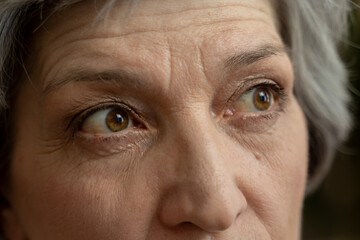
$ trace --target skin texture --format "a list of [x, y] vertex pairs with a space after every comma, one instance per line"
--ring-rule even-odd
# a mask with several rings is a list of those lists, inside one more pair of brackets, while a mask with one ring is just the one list
[[[211, 1], [189, 0], [143, 1], [137, 4], [131, 12], [126, 4], [117, 4], [105, 18], [94, 23], [99, 6], [94, 7], [93, 1], [81, 3], [52, 16], [40, 29], [31, 41], [32, 51], [28, 60], [29, 81], [25, 81], [19, 92], [14, 112], [16, 141], [12, 158], [9, 200], [12, 206], [2, 212], [8, 239], [54, 240], [73, 239], [171, 240], [180, 239], [197, 240], [300, 239], [301, 216], [308, 157], [306, 126], [303, 114], [292, 92], [294, 80], [292, 66], [277, 30], [271, 4], [265, 0], [249, 1], [235, 0]], [[104, 125], [82, 124], [82, 119], [89, 119], [92, 115], [84, 115], [89, 110], [116, 105], [128, 110], [131, 121], [128, 127], [118, 132], [102, 131]], [[255, 111], [241, 104], [248, 90], [260, 84], [267, 86], [275, 84], [284, 90], [282, 94], [275, 93], [272, 107], [264, 111]]]

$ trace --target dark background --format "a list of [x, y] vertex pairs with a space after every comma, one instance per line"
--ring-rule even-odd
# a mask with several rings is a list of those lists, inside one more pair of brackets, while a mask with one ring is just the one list
[[[340, 147], [333, 166], [328, 176], [316, 192], [306, 198], [304, 209], [303, 224], [303, 240], [360, 240], [360, 106], [360, 9], [354, 10], [350, 18], [352, 24], [350, 28], [350, 40], [345, 41], [346, 51], [344, 51], [344, 58], [350, 71], [350, 77], [349, 90], [352, 94], [353, 100], [352, 104], [349, 106], [354, 115], [354, 127], [346, 143]], [[359, 5], [360, 1], [356, 1]]]

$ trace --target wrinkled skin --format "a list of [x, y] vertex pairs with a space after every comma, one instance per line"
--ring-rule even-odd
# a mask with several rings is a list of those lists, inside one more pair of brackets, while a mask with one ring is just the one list
[[[269, 1], [223, 0], [182, 0], [142, 0], [129, 14], [129, 5], [117, 4], [105, 18], [94, 22], [100, 8], [90, 1], [74, 5], [51, 17], [36, 33], [31, 41], [31, 53], [26, 65], [31, 82], [25, 80], [19, 92], [14, 112], [16, 141], [11, 161], [11, 186], [8, 195], [10, 207], [2, 212], [8, 239], [53, 240], [104, 239], [139, 240], [174, 240], [178, 239], [197, 240], [300, 239], [301, 212], [304, 193], [308, 157], [306, 126], [303, 114], [293, 94], [293, 68], [277, 30], [275, 14]], [[89, 120], [98, 108], [104, 109], [117, 106], [128, 112], [130, 124], [121, 131], [113, 132], [103, 126], [104, 120], [94, 123]], [[274, 85], [280, 87], [272, 91], [274, 97], [271, 107], [261, 111], [242, 105], [247, 92], [259, 84], [266, 89]]]

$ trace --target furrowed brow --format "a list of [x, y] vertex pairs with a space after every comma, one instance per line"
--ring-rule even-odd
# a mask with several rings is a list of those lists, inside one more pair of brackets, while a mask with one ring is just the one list
[[278, 45], [264, 45], [252, 50], [246, 51], [235, 55], [229, 58], [225, 61], [225, 68], [232, 69], [239, 67], [244, 67], [251, 64], [274, 55], [280, 55], [288, 52], [286, 48], [284, 46]]
[[146, 81], [139, 76], [131, 72], [123, 70], [117, 70], [107, 70], [99, 72], [88, 70], [77, 70], [71, 71], [63, 76], [59, 78], [53, 80], [42, 89], [41, 95], [43, 96], [56, 89], [62, 86], [72, 82], [100, 82], [98, 81], [107, 82], [113, 82], [117, 84], [126, 86], [131, 87], [136, 87], [141, 86], [148, 85]]
[[[114, 82], [118, 84], [126, 86], [135, 88], [141, 86], [145, 87], [150, 83], [139, 76], [135, 73], [124, 70], [119, 69], [113, 70], [108, 70], [97, 72], [90, 70], [85, 69], [83, 70], [74, 70], [69, 72], [62, 77], [51, 80], [42, 90], [41, 95], [44, 96], [51, 91], [64, 85], [71, 82], [80, 82], [84, 81], [89, 82], [93, 81]], [[261, 60], [268, 57], [275, 55], [280, 55], [287, 52], [286, 47], [279, 45], [265, 45], [257, 48], [253, 50], [243, 52], [229, 58], [225, 62], [225, 67], [230, 70], [239, 67], [243, 67], [251, 64]]]

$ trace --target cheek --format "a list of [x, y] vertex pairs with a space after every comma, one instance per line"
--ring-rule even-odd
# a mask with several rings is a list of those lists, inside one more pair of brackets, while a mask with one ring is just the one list
[[[120, 167], [116, 165], [116, 159], [109, 159], [111, 163], [103, 164], [92, 162], [87, 162], [71, 168], [65, 164], [57, 164], [65, 161], [58, 156], [52, 156], [53, 163], [46, 166], [43, 163], [41, 168], [33, 166], [50, 159], [40, 156], [34, 158], [22, 158], [18, 155], [13, 162], [13, 175], [14, 203], [31, 239], [112, 239], [121, 235], [123, 239], [136, 239], [139, 230], [149, 225], [151, 212], [156, 205], [151, 198], [150, 189], [146, 187], [146, 179], [141, 175], [131, 176], [119, 173]], [[135, 234], [129, 238], [123, 235], [130, 232]]]
[[[278, 177], [277, 179], [280, 185], [286, 186], [284, 192], [286, 195], [284, 196], [287, 200], [292, 195], [298, 200], [294, 202], [299, 202], [299, 199], [302, 199], [304, 192], [304, 188], [306, 183], [308, 163], [308, 140], [306, 122], [301, 109], [296, 101], [294, 99], [291, 110], [289, 109], [288, 117], [278, 124], [283, 125], [282, 129], [278, 134], [279, 143], [276, 143], [278, 151], [278, 158], [275, 151], [274, 156], [274, 160], [277, 156], [279, 163], [273, 166], [273, 170]], [[292, 193], [290, 196], [285, 193]]]
[[249, 206], [271, 231], [274, 239], [297, 239], [298, 237], [301, 220], [301, 213], [307, 173], [308, 156], [307, 137], [307, 133], [305, 121], [302, 111], [294, 99], [284, 114], [268, 133], [250, 135], [243, 137], [239, 141], [245, 142], [245, 146], [253, 153], [255, 163], [253, 162], [248, 167], [251, 174], [247, 174], [247, 180], [239, 176], [239, 180], [243, 192], [247, 199]]
[[[26, 96], [18, 103], [20, 111], [15, 114], [19, 116], [27, 116], [28, 122], [20, 118], [17, 127], [16, 143], [12, 157], [11, 176], [12, 191], [10, 200], [30, 239], [60, 239], [113, 239], [117, 236], [122, 236], [130, 231], [134, 234], [138, 234], [136, 229], [147, 225], [149, 221], [148, 217], [152, 207], [156, 206], [150, 197], [149, 189], [145, 187], [145, 180], [141, 174], [132, 176], [126, 173], [131, 167], [131, 159], [137, 159], [141, 157], [135, 154], [114, 158], [89, 160], [87, 155], [78, 148], [56, 143], [43, 139], [43, 120], [38, 118], [40, 110], [33, 103], [37, 101], [31, 97], [35, 94], [29, 90], [23, 90], [20, 95]], [[119, 161], [125, 157], [127, 161]], [[130, 239], [125, 236], [121, 239]], [[109, 236], [110, 232], [115, 235]], [[137, 154], [142, 154], [139, 150]]]
[[289, 236], [287, 239], [295, 239], [299, 236], [287, 234], [298, 233], [300, 227], [301, 217], [301, 213], [307, 176], [308, 154], [308, 146], [307, 131], [304, 117], [302, 111], [295, 100], [287, 112], [287, 117], [279, 121], [277, 125], [281, 126], [274, 137], [275, 140], [269, 145], [273, 150], [266, 149], [268, 154], [261, 154], [267, 164], [267, 177], [271, 183], [271, 193], [267, 195], [269, 199], [267, 202], [273, 203], [273, 211], [268, 218], [269, 222], [277, 218], [281, 218], [278, 222], [279, 237]]

